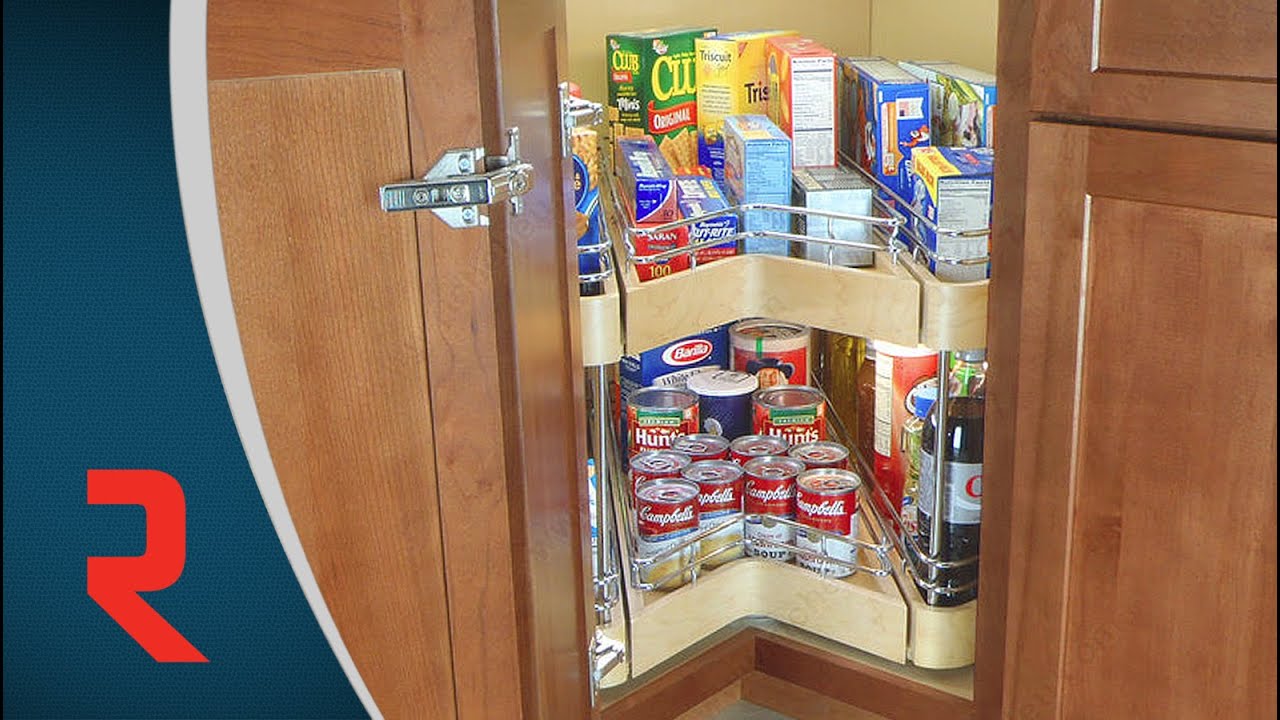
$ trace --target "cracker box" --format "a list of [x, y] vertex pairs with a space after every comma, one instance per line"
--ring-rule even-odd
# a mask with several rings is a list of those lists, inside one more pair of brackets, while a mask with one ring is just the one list
[[[798, 207], [865, 216], [871, 216], [873, 187], [856, 172], [843, 168], [831, 168], [806, 168], [793, 170], [793, 204]], [[792, 217], [794, 234], [866, 243], [871, 239], [868, 226], [860, 222], [797, 214]], [[814, 244], [804, 244], [800, 255], [806, 259], [848, 267], [866, 267], [874, 264], [873, 250]]]
[[899, 62], [903, 69], [929, 82], [932, 144], [938, 146], [961, 147], [994, 147], [994, 124], [997, 101], [996, 78], [992, 74], [954, 63], [941, 61]]
[[[758, 209], [741, 212], [741, 232], [767, 231], [772, 232], [789, 233], [791, 229], [790, 213], [770, 210]], [[770, 237], [747, 237], [742, 240], [741, 246], [743, 254], [767, 254], [789, 256], [790, 242], [782, 238]], [[726, 187], [726, 196], [731, 205], [738, 205], [748, 202], [790, 205], [790, 195], [762, 195], [750, 201], [737, 198], [730, 189]]]
[[726, 116], [745, 114], [766, 114], [768, 110], [769, 89], [766, 65], [766, 42], [770, 37], [795, 35], [795, 31], [752, 31], [720, 34], [694, 40], [697, 59], [697, 103], [699, 163], [709, 170], [715, 181], [723, 181], [724, 152], [723, 141], [723, 121]]
[[620, 183], [624, 204], [630, 211], [635, 222], [657, 224], [674, 221], [678, 218], [676, 176], [651, 137], [616, 139], [614, 144], [615, 154], [614, 166]]
[[611, 34], [606, 37], [607, 78], [609, 86], [607, 116], [613, 139], [647, 135], [653, 137], [670, 165], [684, 175], [698, 172], [695, 39], [716, 34], [714, 28], [700, 27]]
[[754, 201], [761, 197], [789, 197], [791, 182], [791, 139], [764, 115], [738, 115], [725, 117], [725, 186], [730, 193], [741, 200]]
[[[724, 210], [729, 206], [715, 182], [708, 177], [678, 177], [679, 207], [683, 218], [688, 219]], [[736, 215], [730, 214], [701, 221], [685, 227], [688, 245], [732, 236], [738, 232], [738, 219]], [[737, 254], [736, 240], [730, 240], [724, 243], [706, 247], [695, 252], [695, 260], [700, 264]]]
[[767, 68], [769, 79], [769, 116], [792, 140], [792, 161], [794, 167], [828, 167], [836, 165], [838, 140], [837, 65], [836, 54], [814, 41], [797, 37], [774, 37], [767, 41]]
[[[914, 156], [913, 169], [915, 189], [913, 204], [921, 214], [942, 230], [975, 230], [989, 227], [991, 206], [994, 151], [989, 148], [965, 148], [932, 147], [919, 150]], [[988, 254], [988, 234], [977, 237], [951, 237], [920, 226], [917, 233], [929, 249], [939, 256], [960, 259], [983, 257]], [[962, 265], [930, 261], [930, 270], [941, 279], [951, 281], [965, 281], [980, 280], [988, 276], [988, 264]]]
[[721, 325], [698, 334], [689, 336], [638, 354], [624, 355], [619, 362], [619, 398], [621, 437], [626, 437], [626, 404], [632, 392], [645, 387], [655, 386], [684, 388], [688, 377], [698, 372], [729, 368], [729, 348], [728, 325]]
[[860, 147], [855, 159], [857, 164], [909, 203], [912, 190], [911, 157], [913, 149], [930, 145], [930, 112], [928, 83], [902, 69], [894, 63], [883, 59], [852, 58], [847, 61], [858, 72], [855, 119], [860, 137], [855, 141]]

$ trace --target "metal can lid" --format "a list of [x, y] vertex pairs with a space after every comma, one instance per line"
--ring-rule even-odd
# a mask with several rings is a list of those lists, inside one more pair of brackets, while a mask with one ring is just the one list
[[861, 478], [855, 471], [832, 468], [817, 468], [802, 472], [797, 478], [797, 487], [809, 492], [822, 495], [843, 495], [856, 491], [862, 482]]
[[761, 435], [743, 435], [732, 441], [730, 445], [731, 451], [740, 455], [753, 456], [779, 456], [785, 454], [789, 446], [788, 442], [783, 438], [775, 436]]
[[804, 463], [798, 459], [778, 456], [754, 457], [743, 465], [743, 472], [754, 477], [771, 479], [795, 477], [807, 470]]
[[696, 499], [700, 492], [698, 484], [691, 481], [679, 478], [659, 478], [644, 481], [638, 484], [635, 491], [637, 500], [645, 502], [676, 503], [683, 503]]
[[826, 397], [819, 388], [806, 385], [777, 385], [756, 391], [754, 397], [755, 402], [768, 408], [799, 408], [816, 406], [825, 403]]
[[722, 436], [708, 433], [698, 433], [679, 436], [673, 439], [671, 449], [688, 455], [713, 454], [727, 451], [730, 445], [730, 441]]
[[663, 409], [687, 409], [697, 404], [698, 398], [695, 394], [685, 389], [672, 387], [650, 387], [637, 390], [631, 393], [628, 399], [628, 406]]
[[843, 460], [849, 457], [849, 450], [842, 444], [832, 441], [815, 441], [796, 445], [789, 450], [788, 456], [811, 462], [831, 462]]
[[730, 327], [730, 333], [732, 334], [769, 339], [789, 339], [803, 336], [807, 337], [809, 333], [809, 327], [799, 324], [762, 318], [741, 320]]
[[975, 363], [984, 362], [986, 359], [986, 352], [985, 348], [978, 348], [980, 349], [959, 350], [954, 353], [961, 361]]
[[636, 454], [630, 461], [630, 468], [634, 471], [648, 474], [660, 472], [667, 472], [677, 474], [691, 463], [692, 459], [686, 454], [669, 450], [647, 450]]
[[759, 382], [756, 376], [748, 373], [731, 370], [714, 370], [697, 373], [689, 377], [687, 384], [687, 389], [700, 396], [721, 397], [729, 397], [749, 394], [758, 389]]
[[734, 462], [723, 460], [703, 460], [693, 462], [683, 469], [681, 476], [685, 479], [703, 484], [725, 484], [734, 482], [743, 475], [743, 469]]

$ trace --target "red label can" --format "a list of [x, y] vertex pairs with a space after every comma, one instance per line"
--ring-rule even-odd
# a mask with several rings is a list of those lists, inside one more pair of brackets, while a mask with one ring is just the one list
[[676, 437], [697, 432], [699, 416], [697, 395], [683, 388], [667, 387], [649, 387], [635, 391], [630, 395], [627, 406], [628, 418], [627, 430], [629, 457], [643, 451], [669, 448]]
[[637, 511], [637, 531], [642, 542], [648, 544], [669, 540], [692, 533], [698, 528], [699, 518], [697, 505], [699, 489], [696, 483], [677, 478], [664, 478], [642, 482], [636, 489]]
[[833, 468], [821, 468], [803, 472], [796, 480], [796, 522], [807, 527], [848, 538], [850, 541], [830, 538], [808, 529], [801, 529], [796, 532], [795, 545], [802, 550], [797, 555], [797, 562], [802, 566], [830, 577], [845, 577], [853, 574], [856, 555], [856, 548], [852, 541], [857, 536], [858, 490], [862, 479], [854, 472]]
[[712, 460], [725, 460], [729, 457], [730, 441], [724, 436], [702, 433], [681, 436], [674, 439], [671, 446], [671, 450], [688, 455], [693, 461]]
[[[743, 491], [743, 470], [737, 464], [724, 460], [706, 460], [692, 463], [682, 473], [683, 478], [697, 483], [699, 487], [698, 507], [700, 529], [707, 530], [725, 524], [730, 516], [741, 511]], [[735, 522], [703, 539], [699, 551], [708, 567], [715, 567], [741, 556], [742, 523]]]
[[751, 514], [762, 514], [783, 517], [790, 517], [794, 516], [795, 481], [798, 475], [805, 470], [804, 463], [793, 458], [781, 457], [759, 457], [749, 461], [742, 467], [745, 477], [743, 505], [744, 512]]
[[669, 450], [649, 450], [636, 454], [630, 461], [630, 469], [631, 487], [633, 491], [644, 481], [665, 478], [680, 477], [683, 470], [692, 462], [689, 456]]
[[907, 347], [876, 340], [874, 347], [876, 352], [876, 387], [875, 391], [873, 468], [876, 482], [885, 492], [895, 509], [901, 508], [905, 481], [905, 472], [901, 443], [902, 427], [909, 414], [907, 399], [916, 386], [933, 380], [938, 375], [938, 356], [934, 351]]
[[846, 447], [833, 441], [817, 441], [796, 445], [789, 450], [788, 456], [803, 461], [808, 469], [823, 468], [829, 468], [848, 469], [850, 453]]
[[763, 435], [743, 435], [731, 441], [729, 460], [743, 466], [750, 460], [757, 457], [782, 456], [786, 455], [789, 445], [783, 438]]
[[810, 329], [802, 325], [764, 319], [741, 320], [730, 327], [731, 369], [755, 375], [761, 389], [779, 385], [806, 385], [809, 381]]
[[789, 446], [826, 440], [828, 436], [826, 424], [826, 398], [819, 389], [809, 386], [777, 386], [757, 391], [753, 399], [754, 416], [753, 429], [756, 434], [777, 436], [786, 440]]

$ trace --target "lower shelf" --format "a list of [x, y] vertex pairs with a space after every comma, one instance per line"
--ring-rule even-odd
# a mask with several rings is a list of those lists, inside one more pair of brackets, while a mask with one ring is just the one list
[[621, 299], [615, 275], [611, 274], [602, 281], [603, 291], [600, 295], [580, 297], [580, 331], [582, 342], [583, 366], [592, 367], [617, 363], [622, 355], [623, 347]]

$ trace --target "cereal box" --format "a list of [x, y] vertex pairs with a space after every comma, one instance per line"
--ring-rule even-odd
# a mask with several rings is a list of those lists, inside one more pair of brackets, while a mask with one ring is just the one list
[[[677, 179], [679, 190], [679, 207], [683, 218], [689, 219], [723, 210], [730, 206], [713, 180], [705, 177], [682, 177]], [[738, 232], [738, 219], [736, 215], [729, 214], [695, 223], [686, 227], [688, 245], [732, 236]], [[695, 260], [700, 264], [735, 255], [737, 251], [736, 239], [725, 243], [709, 246], [695, 252]]]
[[755, 201], [762, 197], [789, 197], [791, 182], [791, 139], [764, 115], [737, 115], [725, 117], [724, 126], [725, 152], [725, 185], [732, 195], [746, 201]]
[[839, 58], [838, 119], [839, 151], [850, 162], [856, 162], [861, 157], [862, 147], [861, 139], [863, 134], [858, 119], [858, 82], [859, 72], [854, 62], [877, 60], [886, 60], [884, 57]]
[[769, 116], [792, 140], [792, 161], [794, 167], [823, 166], [836, 166], [837, 144], [837, 62], [834, 52], [811, 40], [795, 37], [774, 37], [767, 41], [767, 69], [769, 80]]
[[[753, 232], [764, 231], [782, 233], [790, 233], [790, 213], [771, 210], [757, 209], [742, 212], [741, 232]], [[767, 254], [788, 256], [790, 243], [787, 239], [773, 237], [747, 237], [742, 240], [742, 253], [747, 254]], [[790, 195], [763, 195], [750, 201], [737, 198], [730, 189], [726, 187], [726, 196], [731, 205], [739, 205], [748, 202], [790, 205]]]
[[[844, 168], [802, 168], [793, 171], [794, 196], [793, 204], [798, 207], [866, 216], [871, 216], [872, 186], [857, 173]], [[859, 222], [798, 214], [792, 216], [795, 234], [866, 243], [869, 239], [868, 225]], [[865, 267], [874, 264], [873, 250], [813, 244], [805, 244], [801, 256], [807, 259], [849, 267]]]
[[[631, 393], [639, 389], [652, 386], [684, 388], [689, 376], [699, 372], [729, 368], [729, 348], [728, 325], [722, 325], [637, 354], [623, 356], [619, 363], [619, 407], [625, 408]], [[619, 421], [622, 431], [620, 437], [626, 437], [626, 413], [622, 412]]]
[[616, 139], [614, 144], [615, 152], [614, 168], [621, 185], [623, 201], [632, 214], [634, 221], [640, 223], [666, 223], [676, 220], [678, 215], [675, 174], [651, 137]]
[[994, 147], [994, 120], [997, 101], [996, 80], [994, 75], [954, 63], [939, 61], [899, 62], [905, 70], [929, 82], [931, 119], [932, 144], [938, 146], [963, 147]]
[[[575, 128], [571, 135], [573, 174], [573, 194], [575, 205], [575, 233], [579, 247], [590, 247], [600, 245], [600, 225], [601, 217], [600, 176], [601, 172], [598, 152], [598, 137], [595, 130], [588, 128]], [[601, 272], [600, 251], [589, 252], [579, 252], [579, 274], [591, 274]]]
[[671, 166], [683, 174], [696, 173], [698, 165], [697, 152], [696, 58], [694, 45], [695, 39], [715, 34], [715, 28], [681, 28], [631, 33], [609, 34], [606, 39], [609, 91], [607, 115], [614, 139], [647, 135], [652, 136]]
[[724, 152], [722, 135], [724, 118], [729, 115], [767, 114], [769, 93], [765, 43], [769, 37], [795, 35], [795, 31], [753, 31], [721, 34], [694, 40], [697, 59], [697, 103], [699, 164], [709, 169], [714, 180], [723, 181]]
[[911, 198], [911, 158], [913, 149], [930, 145], [930, 112], [928, 83], [918, 78], [888, 60], [855, 58], [847, 60], [858, 73], [855, 119], [860, 133], [858, 154], [855, 159], [860, 166], [908, 202]]
[[[914, 155], [913, 170], [915, 187], [913, 204], [920, 212], [940, 229], [957, 231], [983, 229], [989, 226], [992, 197], [992, 185], [994, 152], [989, 148], [965, 148], [931, 147], [918, 150]], [[973, 237], [952, 237], [920, 226], [918, 234], [929, 249], [941, 257], [964, 259], [983, 257], [988, 254], [988, 235]], [[930, 268], [939, 279], [951, 281], [979, 280], [988, 276], [988, 264], [962, 265], [931, 261]]]

